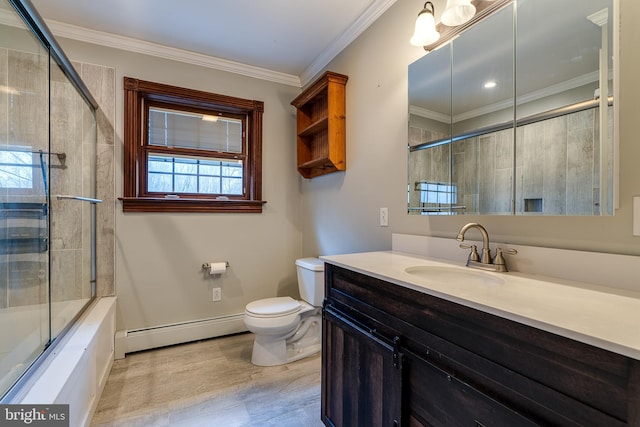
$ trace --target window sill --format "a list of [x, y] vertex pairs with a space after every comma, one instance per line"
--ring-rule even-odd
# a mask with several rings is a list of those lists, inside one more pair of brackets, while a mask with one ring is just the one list
[[212, 213], [216, 212], [221, 213], [262, 213], [262, 207], [267, 201], [239, 200], [220, 200], [179, 198], [175, 199], [167, 198], [149, 198], [127, 197], [120, 197], [119, 199], [123, 205], [123, 212], [191, 212]]

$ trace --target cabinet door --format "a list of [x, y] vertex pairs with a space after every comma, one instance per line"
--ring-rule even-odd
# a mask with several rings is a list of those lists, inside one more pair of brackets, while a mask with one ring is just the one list
[[538, 424], [499, 402], [451, 374], [441, 369], [424, 359], [408, 353], [406, 357], [407, 373], [408, 378], [406, 386], [409, 426], [469, 426], [473, 427], [506, 426], [512, 427], [529, 426], [537, 426]]
[[331, 307], [327, 307], [324, 312], [323, 329], [322, 372], [322, 419], [325, 425], [339, 427], [368, 426], [372, 427], [383, 426], [393, 427], [402, 425], [401, 413], [402, 373], [402, 355], [394, 347], [393, 342], [373, 335], [372, 331], [335, 311]]

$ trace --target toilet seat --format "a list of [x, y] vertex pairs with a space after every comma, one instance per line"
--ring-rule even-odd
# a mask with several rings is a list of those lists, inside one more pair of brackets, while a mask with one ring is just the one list
[[282, 297], [268, 298], [255, 301], [248, 304], [245, 309], [246, 313], [253, 317], [262, 318], [269, 318], [286, 316], [297, 313], [301, 310], [302, 306], [299, 301], [287, 296], [288, 297]]

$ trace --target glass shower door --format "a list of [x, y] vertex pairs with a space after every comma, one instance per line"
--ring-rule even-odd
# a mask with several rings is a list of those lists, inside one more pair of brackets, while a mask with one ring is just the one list
[[8, 389], [43, 351], [49, 342], [49, 238], [48, 179], [49, 149], [49, 54], [47, 49], [35, 38], [8, 4], [4, 1], [0, 7], [7, 17], [13, 15], [15, 20], [0, 24], [0, 290], [0, 396]]
[[88, 105], [54, 59], [51, 58], [50, 137], [51, 160], [50, 167], [51, 218], [50, 279], [52, 341], [67, 327], [93, 296], [94, 273], [92, 269], [92, 243], [94, 210], [96, 206], [89, 200], [95, 198], [96, 123], [94, 110]]
[[54, 351], [59, 338], [95, 297], [95, 202], [96, 138], [95, 102], [58, 46], [46, 32], [32, 32], [31, 27], [42, 27], [29, 14], [23, 3], [0, 0], [0, 13], [4, 18], [0, 24], [0, 400], [16, 392], [13, 386], [24, 382], [29, 376], [29, 367], [37, 366], [39, 357]]

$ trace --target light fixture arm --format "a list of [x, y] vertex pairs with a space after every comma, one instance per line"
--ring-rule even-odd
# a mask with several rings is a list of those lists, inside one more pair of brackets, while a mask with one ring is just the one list
[[[423, 8], [418, 14], [419, 17], [422, 13], [429, 13], [433, 16], [435, 17], [435, 8], [432, 2], [430, 1], [426, 1]], [[430, 11], [426, 8], [430, 5], [431, 9]]]

